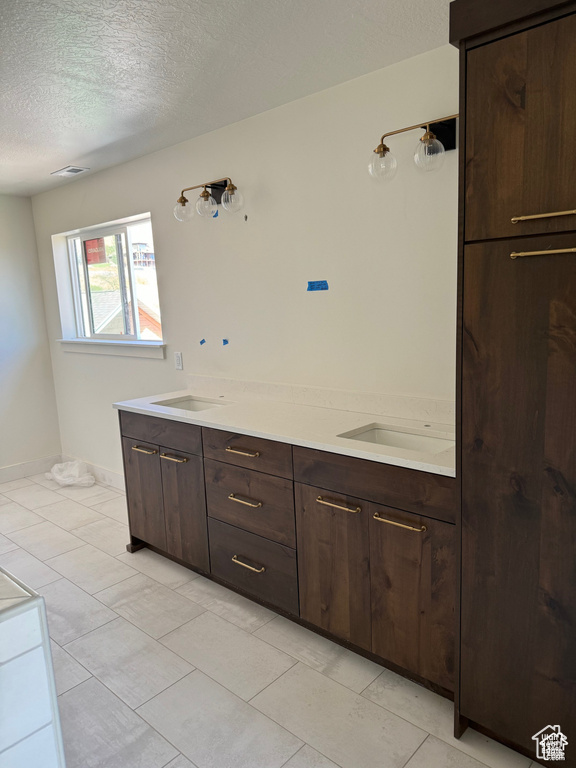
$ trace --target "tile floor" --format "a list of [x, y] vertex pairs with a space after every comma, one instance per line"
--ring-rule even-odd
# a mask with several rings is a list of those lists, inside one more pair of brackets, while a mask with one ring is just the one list
[[470, 730], [457, 742], [452, 736], [452, 708], [450, 702], [186, 569], [145, 549], [130, 555], [125, 550], [128, 534], [125, 496], [100, 484], [87, 489], [62, 489], [41, 474], [0, 485], [0, 564], [42, 594], [46, 600], [68, 768], [391, 768], [530, 768], [530, 760]]

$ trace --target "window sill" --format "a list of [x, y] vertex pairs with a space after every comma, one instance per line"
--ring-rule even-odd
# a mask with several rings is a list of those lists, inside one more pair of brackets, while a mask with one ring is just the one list
[[164, 359], [166, 346], [165, 342], [106, 340], [75, 338], [73, 339], [58, 339], [64, 352], [133, 357]]

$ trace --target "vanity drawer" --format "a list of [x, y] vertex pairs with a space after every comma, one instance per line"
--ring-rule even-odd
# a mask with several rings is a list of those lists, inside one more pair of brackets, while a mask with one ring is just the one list
[[455, 523], [456, 497], [456, 479], [444, 476], [372, 461], [295, 446], [293, 450], [294, 460], [294, 477], [297, 482], [320, 487], [329, 490], [451, 523]]
[[211, 518], [209, 518], [209, 532], [212, 575], [264, 601], [295, 615], [299, 615], [297, 567], [295, 550]]
[[138, 440], [197, 455], [202, 455], [202, 443], [201, 428], [195, 425], [171, 420], [143, 415], [125, 411], [120, 411], [121, 435]]
[[233, 466], [212, 460], [205, 459], [205, 472], [208, 516], [215, 518], [290, 547], [295, 548], [295, 523], [293, 489], [293, 482], [287, 479]]
[[286, 444], [227, 431], [203, 428], [204, 457], [282, 477], [292, 479], [293, 475], [292, 462], [292, 447]]

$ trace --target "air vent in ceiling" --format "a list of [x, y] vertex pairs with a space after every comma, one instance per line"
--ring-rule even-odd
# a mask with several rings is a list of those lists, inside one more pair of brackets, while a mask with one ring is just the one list
[[66, 177], [72, 177], [87, 171], [91, 169], [77, 166], [68, 166], [61, 169], [51, 173], [50, 175], [56, 175]]

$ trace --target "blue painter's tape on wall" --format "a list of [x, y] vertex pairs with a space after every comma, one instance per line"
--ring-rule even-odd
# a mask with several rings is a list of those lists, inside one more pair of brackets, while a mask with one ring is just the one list
[[200, 345], [204, 345], [206, 342], [206, 341], [207, 340], [203, 339], [199, 341]]
[[229, 340], [227, 339], [223, 339], [222, 342], [224, 346], [229, 344]]
[[321, 291], [330, 289], [326, 280], [321, 280], [319, 281], [308, 281], [307, 291]]

